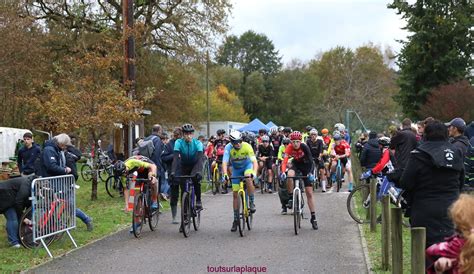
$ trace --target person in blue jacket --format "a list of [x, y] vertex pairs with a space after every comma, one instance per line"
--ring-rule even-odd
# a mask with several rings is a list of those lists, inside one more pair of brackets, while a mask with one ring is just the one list
[[31, 133], [28, 132], [23, 135], [24, 146], [18, 151], [18, 157], [17, 161], [19, 169], [22, 175], [30, 175], [35, 173], [35, 161], [39, 156], [41, 152], [40, 146], [34, 143], [33, 137]]

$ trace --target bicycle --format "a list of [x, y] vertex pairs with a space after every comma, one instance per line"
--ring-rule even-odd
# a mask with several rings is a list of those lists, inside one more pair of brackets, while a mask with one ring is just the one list
[[106, 192], [107, 192], [109, 196], [113, 198], [118, 196], [119, 197], [123, 197], [124, 186], [124, 182], [125, 178], [123, 176], [117, 175], [113, 175], [108, 177], [105, 183]]
[[[353, 220], [360, 224], [370, 223], [370, 219], [368, 215], [364, 218], [359, 216], [356, 211], [356, 205], [368, 209], [370, 206], [370, 184], [364, 183], [355, 188], [350, 193], [347, 199], [347, 207], [349, 215], [351, 216]], [[388, 180], [385, 176], [374, 176], [377, 180], [377, 202], [381, 201], [382, 196], [389, 195], [391, 203], [397, 207], [402, 208], [406, 208], [407, 202], [402, 195], [402, 191], [396, 188], [393, 183]], [[409, 222], [404, 217], [403, 222], [403, 226], [409, 227]], [[381, 224], [381, 214], [377, 214], [377, 222]]]
[[302, 193], [303, 188], [302, 181], [303, 180], [307, 178], [307, 176], [289, 176], [291, 177], [287, 177], [287, 179], [293, 179], [294, 181], [294, 186], [292, 198], [293, 200], [292, 206], [293, 210], [294, 222], [294, 227], [295, 235], [298, 235], [298, 233], [301, 227], [301, 219], [305, 219], [304, 217], [303, 210], [305, 202]]
[[210, 160], [207, 156], [203, 156], [204, 158], [202, 173], [203, 175], [203, 180], [207, 181], [206, 182], [204, 191], [206, 192], [211, 189], [212, 189], [213, 186], [211, 178], [210, 169]]
[[[260, 162], [263, 162], [263, 167], [261, 171], [261, 174], [259, 179], [260, 185], [261, 194], [263, 194], [269, 190], [268, 186], [266, 183], [268, 180], [268, 168], [266, 164], [267, 159], [268, 160], [272, 161], [272, 169], [274, 172], [275, 168], [273, 164], [273, 159], [276, 159], [276, 157], [272, 156], [268, 156], [266, 160]], [[275, 173], [273, 173], [273, 178], [272, 183], [273, 187], [275, 183], [274, 181], [275, 177]], [[272, 188], [275, 189], [275, 188], [276, 187]]]
[[312, 183], [313, 191], [314, 192], [318, 189], [319, 181], [320, 183], [319, 174], [319, 167], [313, 159], [313, 163], [314, 169], [313, 167], [313, 172], [312, 172], [315, 179], [316, 180]]
[[[221, 165], [222, 162], [216, 160], [216, 163], [212, 173], [212, 180], [213, 186], [212, 191], [213, 195], [217, 194], [220, 191], [221, 187], [222, 174]], [[223, 185], [222, 187], [224, 188], [227, 186]]]
[[[49, 231], [59, 231], [61, 227], [71, 223], [68, 214], [62, 215], [67, 210], [71, 210], [68, 202], [60, 197], [62, 191], [57, 192], [48, 187], [42, 187], [37, 198], [38, 202], [42, 199], [48, 199], [52, 202], [45, 208], [39, 208], [40, 212], [33, 212], [33, 208], [30, 207], [24, 212], [19, 221], [19, 236], [21, 244], [26, 248], [30, 249], [31, 248], [36, 247], [41, 243], [33, 242], [33, 214], [37, 220], [37, 226], [36, 230], [46, 234]], [[45, 246], [49, 246], [54, 241], [61, 238], [63, 233], [60, 233], [47, 237], [42, 240]], [[74, 216], [72, 212], [70, 215]], [[41, 201], [39, 204], [43, 204]]]
[[[91, 181], [93, 177], [94, 173], [96, 173], [98, 179], [104, 182], [111, 176], [113, 175], [113, 166], [112, 162], [107, 154], [103, 152], [100, 146], [102, 140], [98, 140], [98, 149], [97, 147], [98, 158], [96, 162], [94, 159], [94, 153], [91, 153], [86, 156], [88, 158], [85, 164], [81, 168], [81, 174], [85, 182], [86, 181]], [[95, 145], [91, 148], [94, 149]]]
[[243, 237], [245, 234], [245, 225], [249, 231], [252, 229], [253, 219], [253, 214], [250, 210], [248, 199], [248, 196], [246, 192], [246, 188], [247, 188], [245, 180], [249, 178], [253, 178], [253, 175], [248, 175], [244, 176], [238, 176], [229, 178], [229, 180], [236, 179], [240, 180], [238, 194], [238, 228], [240, 236]]
[[185, 179], [184, 187], [184, 191], [182, 195], [181, 210], [181, 230], [185, 238], [189, 237], [190, 233], [191, 219], [192, 219], [193, 226], [195, 231], [198, 231], [200, 224], [200, 213], [202, 209], [196, 209], [195, 203], [195, 192], [194, 185], [192, 181], [193, 176], [183, 175], [185, 176], [177, 176], [174, 178], [181, 179]]
[[159, 206], [157, 210], [152, 210], [151, 207], [152, 202], [151, 183], [149, 179], [141, 179], [137, 178], [137, 174], [135, 171], [131, 178], [128, 178], [134, 186], [135, 190], [134, 204], [133, 208], [132, 219], [132, 230], [135, 237], [139, 239], [144, 224], [146, 224], [146, 219], [148, 219], [148, 223], [151, 231], [155, 231], [159, 221]]
[[[331, 185], [334, 183], [336, 183], [336, 191], [339, 192], [342, 187], [342, 182], [344, 174], [342, 173], [342, 169], [341, 160], [338, 158], [337, 160], [336, 169], [334, 173], [335, 175], [335, 181], [333, 182], [332, 178], [331, 180]], [[332, 158], [335, 158], [335, 156], [332, 156]], [[331, 176], [332, 177], [332, 173]]]

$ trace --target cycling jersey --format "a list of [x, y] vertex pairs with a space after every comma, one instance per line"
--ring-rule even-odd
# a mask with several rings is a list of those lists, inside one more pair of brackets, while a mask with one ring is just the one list
[[216, 139], [214, 142], [214, 147], [216, 156], [223, 156], [224, 154], [225, 147], [228, 142], [224, 139]]
[[230, 163], [234, 169], [240, 169], [248, 166], [248, 165], [256, 160], [255, 154], [251, 146], [245, 142], [241, 142], [241, 148], [237, 150], [233, 146], [233, 145], [229, 143], [225, 147], [223, 158], [223, 162]]
[[281, 136], [271, 136], [270, 138], [270, 142], [272, 145], [275, 151], [279, 151], [279, 148], [281, 144], [282, 140]]
[[382, 157], [376, 165], [376, 166], [372, 168], [372, 172], [373, 174], [377, 174], [381, 172], [384, 174], [390, 172], [394, 171], [394, 167], [391, 160], [390, 150], [388, 148], [384, 148], [383, 151]]
[[141, 175], [146, 174], [147, 176], [149, 170], [154, 163], [148, 158], [144, 156], [133, 156], [129, 158], [124, 162], [124, 163], [128, 172], [128, 173], [132, 173], [136, 171], [139, 175]]
[[211, 142], [209, 142], [206, 148], [204, 153], [208, 158], [212, 158], [214, 153], [214, 144]]
[[183, 139], [179, 139], [175, 141], [174, 151], [179, 153], [181, 157], [180, 160], [181, 160], [181, 164], [186, 165], [193, 165], [198, 162], [198, 152], [203, 152], [203, 147], [202, 142], [194, 138], [190, 141], [192, 142], [187, 142]]
[[333, 143], [331, 152], [334, 152], [333, 155], [346, 155], [347, 152], [349, 157], [350, 155], [350, 146], [345, 140], [341, 140], [340, 144], [338, 145], [335, 144], [335, 142]]
[[258, 150], [258, 158], [261, 157], [269, 157], [274, 156], [274, 150], [271, 144], [266, 147], [263, 146], [265, 145], [259, 145]]
[[331, 136], [327, 135], [325, 136], [323, 136], [323, 140], [325, 145], [328, 146], [329, 146], [329, 145], [331, 141]]
[[323, 148], [323, 141], [320, 139], [316, 139], [316, 140], [314, 143], [311, 139], [308, 139], [306, 143], [310, 149], [313, 159], [317, 160], [318, 159], [319, 159], [321, 152], [322, 154]]
[[283, 161], [284, 157], [285, 157], [285, 153], [286, 147], [283, 145], [282, 144], [279, 148], [277, 159], [278, 157], [278, 160]]
[[286, 172], [286, 169], [289, 158], [293, 158], [292, 163], [295, 165], [312, 163], [312, 158], [311, 153], [309, 148], [306, 144], [302, 143], [301, 143], [299, 148], [297, 149], [294, 148], [292, 143], [291, 143], [286, 147], [284, 160], [281, 169], [282, 172]]

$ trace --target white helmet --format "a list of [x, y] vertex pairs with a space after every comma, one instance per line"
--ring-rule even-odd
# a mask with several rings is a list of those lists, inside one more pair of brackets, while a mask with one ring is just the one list
[[309, 134], [312, 135], [318, 135], [318, 133], [317, 129], [314, 128], [310, 130]]
[[230, 141], [233, 142], [238, 142], [242, 141], [242, 136], [241, 132], [237, 131], [232, 131], [229, 136]]
[[344, 124], [340, 123], [336, 123], [334, 126], [334, 128], [340, 132], [345, 131], [345, 127]]

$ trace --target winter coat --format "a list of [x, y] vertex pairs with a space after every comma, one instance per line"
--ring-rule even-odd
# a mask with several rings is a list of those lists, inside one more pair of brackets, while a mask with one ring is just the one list
[[450, 138], [449, 142], [451, 143], [459, 149], [460, 149], [464, 157], [466, 154], [467, 150], [470, 145], [469, 143], [469, 139], [465, 136], [464, 135], [460, 135], [460, 136]]
[[460, 190], [463, 184], [464, 176], [463, 158], [460, 151], [448, 142], [442, 141], [426, 141], [411, 153], [401, 179], [401, 187], [408, 192], [408, 200], [411, 201], [411, 217], [410, 221], [412, 227], [426, 227], [426, 245], [428, 246], [441, 241], [446, 237], [454, 234], [454, 227], [448, 215], [448, 207], [458, 198]]
[[78, 160], [82, 157], [82, 152], [78, 149], [73, 146], [68, 146], [67, 149], [66, 153], [65, 151], [66, 161], [66, 166], [71, 168], [71, 173], [74, 176], [75, 180], [78, 180], [77, 166], [76, 164]]
[[45, 177], [64, 175], [66, 175], [66, 163], [62, 161], [61, 150], [57, 144], [54, 140], [50, 140], [45, 143], [46, 144], [41, 155], [41, 167], [40, 176]]
[[469, 140], [474, 137], [474, 121], [472, 121], [466, 128], [464, 132], [464, 134]]
[[378, 140], [374, 138], [375, 139], [369, 139], [367, 143], [364, 145], [360, 158], [360, 162], [362, 167], [369, 168], [373, 168], [377, 163], [380, 159], [382, 155], [382, 153], [379, 147]]
[[29, 198], [31, 195], [31, 183], [34, 177], [33, 175], [28, 177], [19, 177], [10, 179], [0, 183], [0, 214], [5, 213], [9, 208], [15, 208], [16, 214], [20, 217], [25, 207], [29, 206], [30, 203]]
[[434, 263], [438, 258], [443, 257], [456, 260], [453, 263], [452, 268], [444, 273], [456, 274], [460, 273], [459, 268], [459, 262], [460, 254], [465, 243], [465, 239], [457, 234], [446, 239], [446, 241], [432, 245], [426, 249], [426, 257], [432, 264], [427, 269], [427, 274], [435, 274], [436, 272], [434, 268]]
[[41, 150], [40, 146], [35, 143], [33, 143], [31, 148], [30, 146], [29, 150], [26, 146], [24, 146], [20, 149], [18, 153], [18, 157], [17, 161], [20, 172], [27, 175], [34, 173], [35, 173], [35, 163], [36, 159], [40, 156]]
[[390, 149], [395, 149], [395, 168], [400, 169], [404, 169], [407, 164], [408, 159], [411, 151], [416, 148], [417, 144], [416, 136], [411, 129], [402, 129], [395, 134], [391, 139]]

